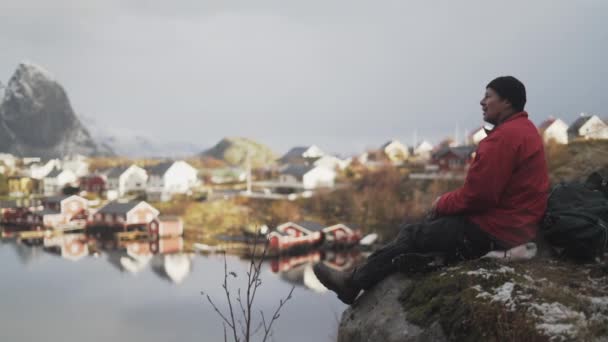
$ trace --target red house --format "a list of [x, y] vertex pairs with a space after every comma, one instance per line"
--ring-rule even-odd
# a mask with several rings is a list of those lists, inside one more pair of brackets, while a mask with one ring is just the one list
[[436, 152], [432, 157], [432, 164], [437, 165], [440, 171], [465, 171], [469, 164], [472, 162], [476, 148], [473, 146], [459, 146], [455, 147], [445, 147]]
[[159, 211], [144, 201], [122, 202], [114, 201], [109, 203], [100, 209], [93, 215], [89, 226], [94, 229], [126, 231], [133, 228], [142, 228], [147, 229], [150, 223], [158, 217]]
[[324, 227], [323, 225], [313, 222], [307, 221], [301, 221], [297, 222], [289, 222], [279, 225], [276, 229], [276, 231], [271, 232], [268, 236], [270, 248], [274, 250], [287, 250], [298, 246], [305, 247], [315, 246], [323, 241], [323, 235], [322, 231]]
[[323, 228], [324, 241], [330, 244], [339, 245], [350, 245], [358, 243], [361, 237], [359, 230], [342, 223], [339, 223], [334, 225]]
[[81, 191], [85, 191], [89, 193], [93, 193], [102, 194], [106, 189], [106, 180], [103, 176], [99, 175], [89, 175], [80, 178], [79, 181]]
[[28, 211], [24, 216], [27, 225], [33, 226], [39, 229], [43, 228], [62, 229], [72, 228], [81, 229], [85, 229], [88, 215], [88, 201], [82, 197], [74, 195], [68, 196], [63, 195], [61, 196], [53, 196], [42, 199], [43, 208]]
[[18, 225], [25, 224], [25, 217], [27, 213], [31, 211], [36, 209], [40, 204], [38, 200], [21, 199], [16, 200], [8, 200], [0, 201], [0, 224], [11, 225]]

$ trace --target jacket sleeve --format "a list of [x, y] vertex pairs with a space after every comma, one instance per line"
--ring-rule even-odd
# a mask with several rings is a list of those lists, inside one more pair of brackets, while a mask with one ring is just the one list
[[490, 208], [497, 206], [514, 170], [517, 151], [515, 147], [506, 140], [504, 136], [489, 136], [480, 143], [474, 159], [468, 171], [464, 185], [459, 189], [442, 195], [436, 206], [436, 212], [440, 215], [451, 215], [482, 212]]

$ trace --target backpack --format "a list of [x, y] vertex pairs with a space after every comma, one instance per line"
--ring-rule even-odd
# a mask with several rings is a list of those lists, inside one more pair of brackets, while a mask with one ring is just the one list
[[553, 187], [549, 196], [547, 211], [541, 225], [541, 233], [545, 240], [557, 250], [560, 255], [581, 261], [590, 261], [603, 259], [604, 255], [608, 250], [608, 182], [598, 173], [593, 173], [585, 183], [574, 182], [570, 183], [561, 183]]

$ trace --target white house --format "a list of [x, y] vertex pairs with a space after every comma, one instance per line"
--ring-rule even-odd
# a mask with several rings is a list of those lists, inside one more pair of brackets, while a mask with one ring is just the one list
[[149, 197], [163, 201], [171, 200], [172, 195], [177, 194], [184, 194], [191, 193], [192, 189], [199, 184], [198, 175], [198, 171], [193, 167], [184, 161], [167, 161], [148, 168], [148, 183], [146, 191]]
[[432, 152], [434, 148], [432, 144], [425, 140], [416, 145], [413, 150], [413, 153], [415, 157], [422, 160], [426, 160], [430, 159]]
[[315, 145], [305, 146], [295, 147], [291, 149], [284, 155], [278, 161], [283, 164], [289, 164], [300, 163], [304, 162], [308, 160], [314, 160], [323, 157], [325, 154], [320, 148]]
[[77, 177], [81, 177], [85, 176], [89, 174], [89, 163], [86, 156], [78, 155], [73, 155], [63, 159], [62, 164], [63, 169], [71, 170]]
[[279, 182], [283, 187], [291, 187], [308, 190], [326, 187], [333, 187], [335, 183], [336, 173], [332, 170], [322, 166], [296, 165], [290, 165], [280, 173]]
[[46, 177], [49, 173], [55, 169], [61, 169], [61, 163], [59, 159], [51, 159], [46, 161], [34, 162], [29, 165], [29, 177], [40, 180]]
[[43, 187], [43, 191], [44, 195], [49, 196], [59, 194], [63, 188], [67, 185], [75, 185], [77, 178], [73, 172], [69, 170], [62, 170], [55, 168], [50, 172], [42, 179]]
[[344, 170], [350, 163], [350, 159], [344, 160], [334, 156], [330, 155], [325, 155], [314, 161], [312, 165], [325, 167], [331, 170]]
[[403, 144], [397, 140], [390, 140], [381, 146], [381, 149], [390, 161], [395, 162], [402, 162], [406, 160], [409, 156], [409, 151], [407, 147]]
[[545, 144], [552, 142], [559, 144], [568, 144], [568, 125], [562, 120], [551, 117], [544, 121], [539, 127], [539, 132]]
[[10, 170], [14, 170], [16, 166], [17, 158], [14, 156], [10, 154], [6, 153], [0, 153], [0, 165], [3, 165], [5, 169], [2, 173], [6, 173]]
[[107, 180], [108, 197], [111, 198], [123, 196], [127, 193], [133, 191], [145, 191], [148, 178], [146, 170], [136, 165], [132, 165], [128, 167], [119, 167], [110, 169], [106, 176]]
[[608, 127], [599, 117], [595, 115], [591, 115], [581, 114], [579, 118], [569, 127], [568, 132], [569, 138], [570, 140], [579, 139], [587, 140], [592, 139], [608, 139]]
[[478, 145], [481, 141], [482, 140], [487, 137], [487, 132], [485, 127], [481, 126], [469, 134], [468, 139], [468, 143], [472, 144], [473, 145]]

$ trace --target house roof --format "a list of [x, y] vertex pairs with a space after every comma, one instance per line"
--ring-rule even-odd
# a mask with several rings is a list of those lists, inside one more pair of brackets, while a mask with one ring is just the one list
[[110, 178], [117, 178], [125, 172], [130, 166], [123, 166], [121, 167], [115, 167], [109, 170], [107, 174], [107, 177]]
[[273, 230], [267, 234], [276, 234], [280, 236], [288, 236], [288, 234], [282, 232], [277, 230]]
[[318, 166], [310, 165], [290, 165], [280, 173], [285, 174], [291, 175], [298, 178], [301, 178], [307, 173], [313, 169], [317, 167]]
[[354, 224], [342, 223], [341, 222], [339, 223], [333, 224], [325, 227], [322, 229], [327, 230], [330, 228], [338, 226], [344, 226], [349, 229], [352, 230], [359, 230], [359, 226], [358, 226]]
[[52, 196], [46, 197], [42, 200], [46, 203], [59, 203], [65, 199], [69, 197], [71, 197], [71, 195], [59, 195], [55, 196]]
[[15, 200], [0, 200], [0, 208], [18, 208], [17, 201]]
[[436, 158], [440, 158], [448, 154], [448, 153], [452, 153], [456, 155], [458, 157], [462, 159], [468, 159], [472, 153], [476, 150], [476, 146], [459, 146], [455, 147], [446, 147], [441, 149], [437, 152], [435, 153], [434, 157]]
[[173, 161], [165, 161], [167, 162], [162, 162], [156, 165], [147, 168], [148, 173], [152, 175], [157, 175], [161, 176], [165, 174], [168, 170], [175, 162]]
[[295, 221], [297, 222], [292, 222], [310, 231], [321, 231], [325, 226], [315, 222], [311, 221]]
[[568, 133], [575, 133], [577, 134], [579, 130], [586, 122], [590, 120], [593, 116], [589, 115], [582, 115], [578, 118], [572, 123], [568, 129]]
[[60, 214], [60, 212], [58, 211], [46, 208], [44, 208], [44, 209], [31, 212], [35, 215], [39, 215], [41, 216], [48, 215], [53, 215]]
[[56, 168], [53, 168], [46, 176], [45, 178], [54, 178], [60, 175], [60, 174], [64, 171]]
[[398, 141], [393, 139], [394, 140], [390, 140], [385, 143], [382, 146], [381, 144], [381, 148], [383, 151], [386, 147], [395, 142], [399, 142]]
[[294, 147], [292, 148], [278, 160], [282, 161], [288, 161], [292, 159], [304, 158], [303, 155], [310, 147], [311, 146], [297, 146], [299, 147]]
[[106, 214], [104, 213], [113, 214], [125, 214], [131, 210], [140, 203], [143, 201], [122, 202], [112, 201], [100, 209], [97, 213]]
[[538, 127], [539, 131], [543, 131], [550, 127], [557, 119], [553, 117], [551, 117], [541, 123]]

